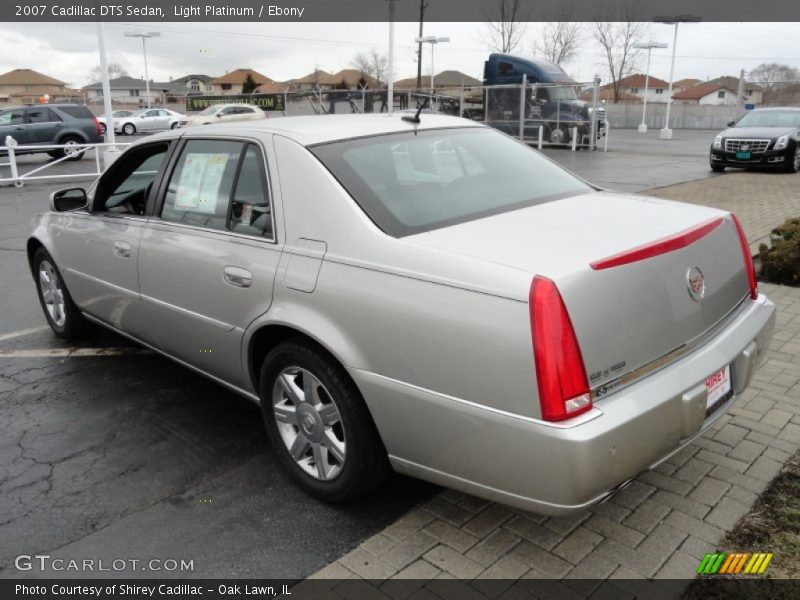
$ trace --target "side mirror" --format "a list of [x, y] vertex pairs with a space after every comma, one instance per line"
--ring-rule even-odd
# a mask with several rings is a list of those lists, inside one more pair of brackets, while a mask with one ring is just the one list
[[734, 120], [732, 120], [727, 123], [727, 127], [733, 127], [736, 123], [736, 121]]
[[49, 206], [51, 211], [60, 212], [75, 210], [87, 207], [88, 203], [86, 192], [83, 188], [69, 188], [53, 192], [50, 196]]
[[220, 117], [221, 119], [222, 115], [219, 111], [218, 113], [215, 113], [215, 117], [219, 119]]

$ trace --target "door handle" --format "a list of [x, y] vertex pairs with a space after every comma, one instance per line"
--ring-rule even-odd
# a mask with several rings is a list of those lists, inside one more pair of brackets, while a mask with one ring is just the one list
[[236, 287], [249, 288], [252, 284], [252, 273], [248, 270], [240, 267], [232, 266], [226, 266], [223, 270], [223, 277], [225, 282]]
[[131, 253], [130, 244], [123, 242], [118, 241], [114, 243], [113, 251], [115, 256], [126, 258], [130, 257]]

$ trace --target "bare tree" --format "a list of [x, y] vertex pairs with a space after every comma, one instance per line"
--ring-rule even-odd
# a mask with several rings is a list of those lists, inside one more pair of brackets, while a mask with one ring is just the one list
[[493, 4], [484, 10], [487, 18], [486, 29], [486, 42], [491, 49], [504, 53], [510, 53], [518, 46], [525, 32], [527, 25], [526, 21], [528, 12], [523, 5], [522, 0], [493, 0]]
[[563, 65], [569, 63], [576, 55], [581, 43], [582, 28], [581, 23], [567, 20], [556, 22], [546, 22], [534, 44], [535, 54], [540, 55], [545, 59], [557, 65]]
[[[128, 75], [127, 71], [123, 68], [121, 64], [114, 62], [107, 63], [107, 67], [109, 79], [113, 79], [126, 76]], [[102, 70], [99, 64], [89, 71], [88, 76], [90, 82], [99, 82], [102, 78]]]
[[648, 30], [648, 24], [643, 22], [627, 21], [623, 22], [594, 22], [592, 31], [593, 37], [603, 51], [606, 66], [610, 75], [615, 104], [619, 101], [621, 80], [634, 72], [639, 56], [639, 52], [634, 46], [641, 42]]
[[796, 69], [786, 64], [772, 63], [763, 63], [757, 66], [748, 73], [748, 80], [762, 86], [765, 90], [772, 91], [779, 87], [783, 87], [787, 82], [796, 82], [800, 77], [800, 72]]
[[385, 77], [388, 64], [388, 58], [385, 53], [381, 52], [374, 48], [367, 52], [360, 52], [355, 55], [352, 61], [352, 66], [360, 71], [363, 75], [371, 77], [379, 81], [384, 82]]

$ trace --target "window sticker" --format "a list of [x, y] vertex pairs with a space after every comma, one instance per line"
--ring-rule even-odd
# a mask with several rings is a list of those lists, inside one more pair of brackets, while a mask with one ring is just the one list
[[243, 204], [241, 208], [241, 224], [246, 225], [250, 225], [252, 220], [252, 206], [248, 204]]
[[175, 205], [176, 209], [192, 210], [194, 212], [211, 214], [215, 213], [221, 182], [229, 157], [228, 153], [189, 153], [186, 157], [178, 184]]

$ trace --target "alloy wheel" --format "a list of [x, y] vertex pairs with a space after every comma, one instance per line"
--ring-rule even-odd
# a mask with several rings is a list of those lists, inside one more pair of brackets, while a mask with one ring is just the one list
[[48, 260], [42, 260], [39, 267], [40, 290], [47, 312], [54, 323], [59, 327], [63, 327], [66, 321], [64, 294], [60, 281], [53, 266]]
[[335, 479], [342, 471], [346, 458], [346, 447], [343, 422], [338, 408], [332, 397], [318, 378], [309, 371], [300, 367], [291, 366], [282, 370], [275, 381], [272, 396], [272, 406], [278, 431], [285, 446], [294, 461], [305, 473], [318, 480], [327, 481]]
[[65, 155], [70, 156], [74, 156], [79, 152], [78, 145], [79, 145], [77, 141], [71, 139], [64, 142], [64, 147], [65, 145], [64, 151]]

